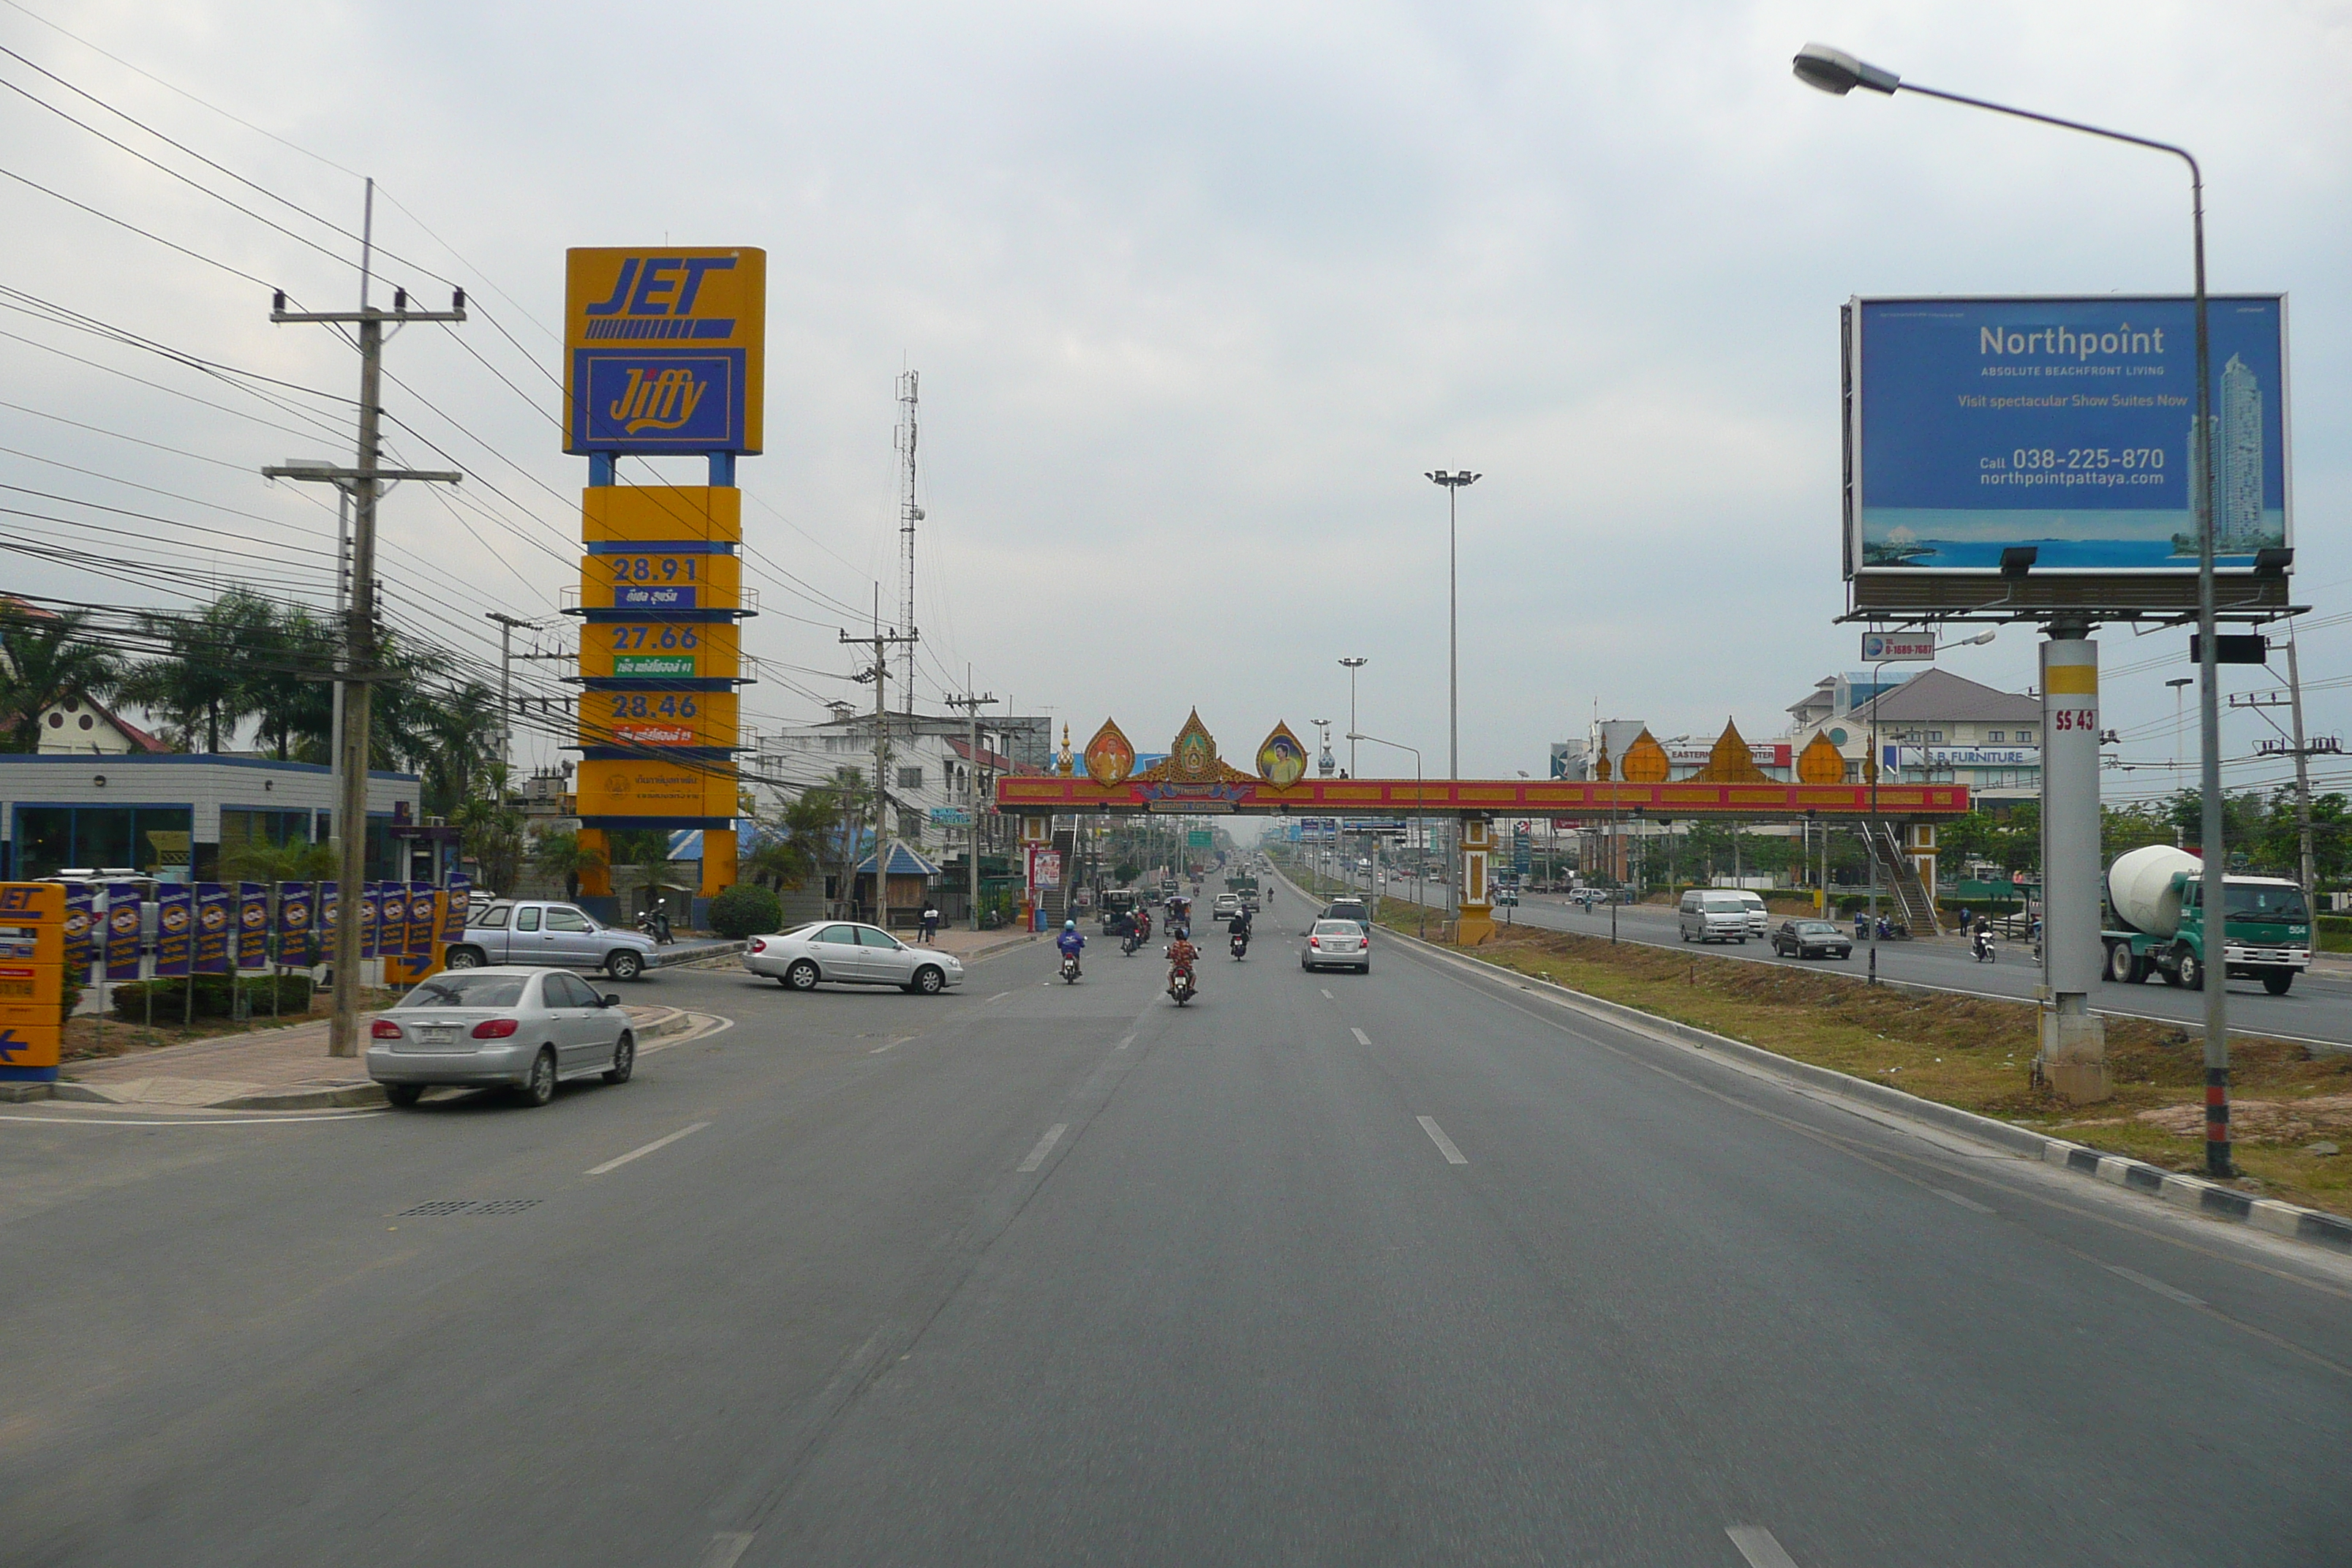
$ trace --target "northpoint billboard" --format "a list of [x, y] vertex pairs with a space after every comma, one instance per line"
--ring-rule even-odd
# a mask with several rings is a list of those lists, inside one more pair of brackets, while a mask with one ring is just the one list
[[[1845, 568], [1863, 608], [1881, 591], [1928, 574], [1997, 576], [2005, 549], [2033, 548], [2032, 576], [2106, 580], [2096, 602], [2126, 603], [2168, 578], [2193, 577], [2198, 563], [2194, 306], [2188, 298], [1855, 300], [1845, 311], [1848, 428]], [[2284, 296], [2221, 296], [2209, 300], [2216, 566], [2243, 575], [2262, 549], [2291, 544]]]

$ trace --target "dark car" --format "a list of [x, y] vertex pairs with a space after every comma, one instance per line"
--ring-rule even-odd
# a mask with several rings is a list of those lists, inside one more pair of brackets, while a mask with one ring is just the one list
[[1373, 919], [1367, 904], [1361, 900], [1342, 898], [1331, 901], [1322, 912], [1321, 919], [1343, 919], [1356, 921], [1368, 934]]
[[1821, 956], [1848, 959], [1852, 953], [1851, 935], [1835, 923], [1822, 920], [1793, 919], [1783, 921], [1771, 936], [1774, 954], [1805, 958]]

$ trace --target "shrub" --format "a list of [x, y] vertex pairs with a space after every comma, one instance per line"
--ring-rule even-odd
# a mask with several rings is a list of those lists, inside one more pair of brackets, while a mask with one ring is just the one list
[[753, 884], [738, 883], [724, 889], [709, 902], [708, 919], [709, 928], [720, 936], [738, 940], [778, 931], [783, 921], [781, 902], [774, 891]]
[[[194, 997], [188, 997], [189, 978], [169, 977], [116, 984], [110, 989], [110, 1012], [117, 1020], [133, 1023], [146, 1020], [151, 993], [154, 1017], [163, 1020], [176, 1018], [185, 1012], [194, 1017], [227, 1017], [233, 1016], [229, 975], [203, 974], [193, 977]], [[312, 987], [309, 974], [296, 973], [276, 976], [276, 1015], [303, 1015], [309, 1011]], [[246, 997], [247, 1016], [272, 1016], [272, 977], [267, 973], [237, 977], [237, 988]]]

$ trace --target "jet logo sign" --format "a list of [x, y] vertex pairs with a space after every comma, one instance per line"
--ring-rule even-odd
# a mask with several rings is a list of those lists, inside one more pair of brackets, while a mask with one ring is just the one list
[[757, 453], [762, 441], [765, 252], [739, 247], [731, 249], [577, 248], [567, 253], [567, 452]]

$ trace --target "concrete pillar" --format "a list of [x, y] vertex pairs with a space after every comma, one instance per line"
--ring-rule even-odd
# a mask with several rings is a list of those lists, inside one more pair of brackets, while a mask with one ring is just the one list
[[2063, 1098], [2077, 1103], [2108, 1099], [2112, 1093], [2102, 1021], [2087, 1005], [2104, 966], [2100, 916], [2102, 882], [2097, 647], [2084, 624], [2057, 623], [2042, 647], [2042, 773], [2043, 969], [2041, 1072]]
[[704, 830], [700, 898], [707, 900], [714, 897], [737, 882], [739, 865], [738, 836], [734, 828]]
[[1462, 818], [1458, 835], [1460, 857], [1458, 868], [1460, 897], [1456, 932], [1458, 945], [1475, 946], [1493, 935], [1495, 927], [1491, 913], [1492, 897], [1489, 882], [1489, 864], [1494, 844], [1492, 822], [1485, 817]]
[[611, 897], [613, 893], [610, 863], [611, 853], [608, 835], [604, 830], [583, 828], [577, 833], [577, 842], [583, 854], [593, 851], [600, 863], [583, 869], [579, 877], [580, 891], [583, 897]]

